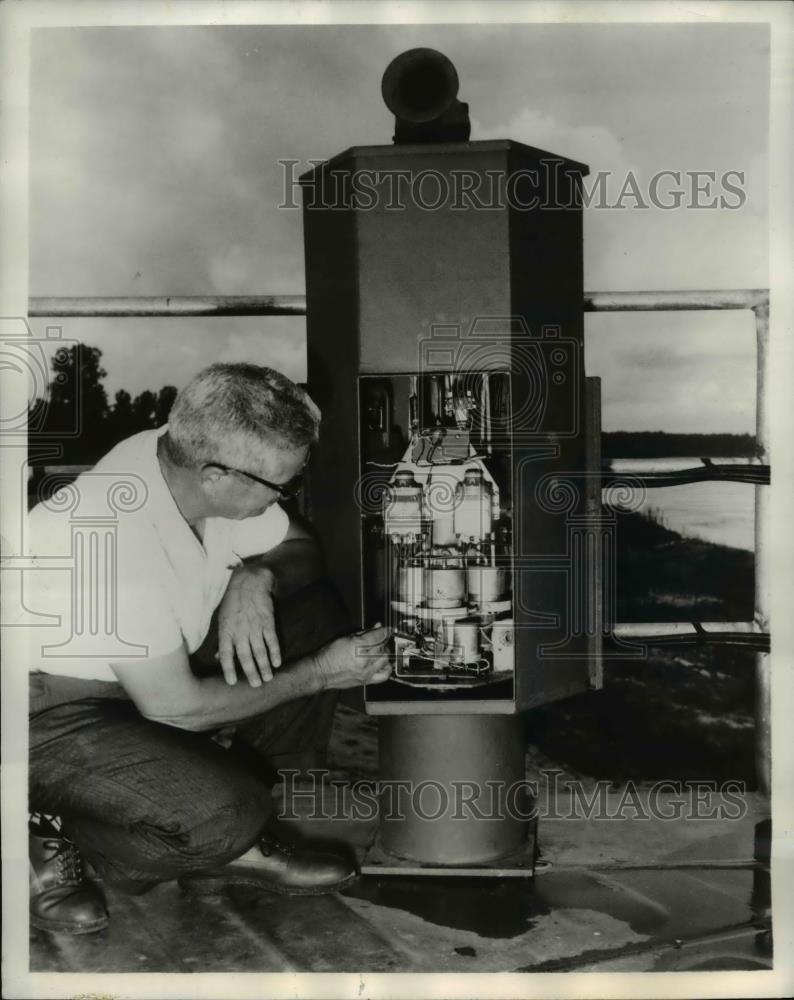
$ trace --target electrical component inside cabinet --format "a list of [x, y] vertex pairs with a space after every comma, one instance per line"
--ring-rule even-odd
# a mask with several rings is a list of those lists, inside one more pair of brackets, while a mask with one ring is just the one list
[[440, 691], [479, 688], [512, 679], [514, 667], [514, 631], [511, 563], [513, 527], [510, 426], [510, 376], [499, 372], [360, 376], [361, 480], [365, 620], [390, 623], [394, 631], [394, 680], [408, 687]]

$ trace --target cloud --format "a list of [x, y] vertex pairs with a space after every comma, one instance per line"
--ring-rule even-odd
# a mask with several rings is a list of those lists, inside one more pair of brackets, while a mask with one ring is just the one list
[[603, 430], [663, 430], [676, 433], [752, 433], [755, 421], [755, 335], [752, 315], [741, 311], [697, 313], [591, 314], [586, 317], [586, 371], [602, 379]]
[[[585, 211], [585, 285], [594, 290], [764, 286], [766, 282], [766, 56], [758, 26], [626, 25], [497, 25], [215, 28], [47, 29], [34, 33], [32, 74], [31, 293], [41, 295], [300, 293], [304, 287], [301, 212], [278, 210], [281, 180], [278, 159], [326, 157], [355, 144], [389, 143], [392, 122], [378, 94], [381, 73], [393, 55], [416, 44], [447, 51], [459, 69], [462, 96], [475, 114], [473, 138], [510, 138], [575, 159], [622, 179], [632, 169], [643, 184], [659, 169], [746, 169], [749, 203], [737, 212], [590, 210]], [[603, 321], [621, 347], [607, 352], [605, 339], [588, 350], [589, 359], [605, 381], [605, 426], [655, 426], [688, 421], [715, 430], [752, 423], [744, 394], [745, 368], [710, 353], [734, 351], [723, 335], [707, 343], [695, 321], [679, 336], [648, 316], [588, 317], [588, 328]], [[181, 385], [196, 369], [220, 356], [257, 360], [301, 379], [305, 373], [305, 339], [301, 319], [64, 321], [65, 334], [102, 347], [111, 393], [123, 386], [136, 393], [158, 381]], [[628, 323], [638, 336], [626, 337], [621, 323]]]
[[545, 150], [555, 154], [589, 164], [597, 164], [599, 170], [606, 170], [622, 177], [633, 167], [626, 155], [620, 139], [607, 127], [600, 125], [578, 125], [531, 108], [524, 108], [508, 120], [491, 126], [472, 119], [472, 132], [478, 139], [497, 138], [506, 138]]
[[254, 260], [253, 255], [239, 244], [235, 243], [221, 253], [217, 252], [210, 257], [208, 268], [209, 274], [214, 287], [222, 290], [224, 294], [230, 294], [241, 293], [252, 287], [254, 276]]

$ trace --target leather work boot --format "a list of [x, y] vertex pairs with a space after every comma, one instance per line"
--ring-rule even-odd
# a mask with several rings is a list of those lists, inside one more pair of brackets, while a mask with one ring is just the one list
[[44, 931], [76, 935], [97, 932], [108, 925], [108, 914], [99, 888], [85, 878], [80, 855], [75, 845], [44, 820], [31, 824], [29, 836], [30, 888], [30, 925]]
[[220, 868], [184, 876], [179, 879], [180, 886], [188, 893], [201, 896], [221, 894], [229, 887], [248, 886], [283, 895], [318, 895], [337, 891], [356, 877], [355, 865], [340, 853], [296, 847], [279, 841], [269, 834], [262, 836], [256, 845], [239, 858]]

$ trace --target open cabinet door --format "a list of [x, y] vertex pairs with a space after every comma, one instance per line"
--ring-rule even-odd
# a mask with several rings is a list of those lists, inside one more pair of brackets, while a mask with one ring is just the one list
[[610, 537], [602, 529], [600, 421], [600, 378], [585, 378], [584, 383], [583, 427], [584, 465], [578, 470], [541, 473], [525, 481], [521, 494], [521, 515], [529, 524], [515, 567], [516, 633], [516, 705], [519, 712], [602, 686], [603, 597], [602, 592], [603, 560]]

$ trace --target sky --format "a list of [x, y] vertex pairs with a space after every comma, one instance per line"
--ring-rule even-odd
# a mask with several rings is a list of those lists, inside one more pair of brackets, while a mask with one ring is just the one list
[[[678, 209], [590, 208], [585, 210], [585, 287], [589, 290], [691, 289], [768, 287], [767, 209], [768, 32], [764, 24], [480, 25], [38, 29], [33, 36], [31, 89], [30, 292], [33, 296], [300, 293], [304, 290], [301, 211], [282, 209], [283, 160], [325, 159], [352, 145], [391, 143], [393, 121], [380, 96], [380, 77], [392, 57], [417, 45], [439, 48], [454, 61], [472, 117], [472, 139], [510, 138], [586, 162], [593, 173], [611, 171], [611, 201], [630, 170], [643, 190], [659, 170], [745, 171], [746, 204], [739, 210]], [[586, 371], [603, 377], [603, 429], [750, 433], [754, 425], [754, 331], [751, 313], [588, 315], [586, 329]], [[306, 374], [303, 318], [265, 318], [122, 320], [58, 319], [64, 339], [79, 339], [102, 348], [109, 393], [183, 384], [201, 366], [217, 359], [246, 359], [273, 366], [300, 380]]]

